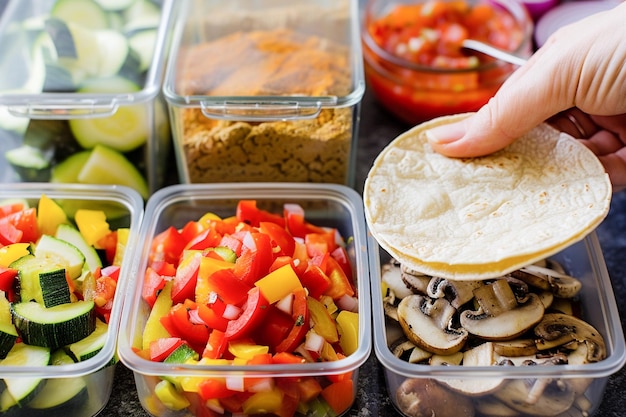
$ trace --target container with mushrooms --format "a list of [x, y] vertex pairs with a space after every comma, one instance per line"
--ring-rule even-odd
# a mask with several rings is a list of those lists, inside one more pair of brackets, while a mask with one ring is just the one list
[[601, 400], [608, 376], [624, 365], [624, 340], [608, 276], [593, 236], [551, 258], [490, 279], [457, 281], [426, 275], [413, 270], [392, 259], [382, 263], [380, 280], [373, 283], [375, 352], [385, 368], [386, 381], [392, 403], [404, 415], [410, 417], [536, 416], [581, 417], [591, 416]]

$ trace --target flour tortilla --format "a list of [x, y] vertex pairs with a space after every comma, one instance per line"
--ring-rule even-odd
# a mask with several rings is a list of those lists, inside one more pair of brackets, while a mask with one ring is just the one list
[[488, 156], [465, 159], [448, 158], [432, 150], [424, 134], [427, 129], [464, 118], [465, 114], [438, 118], [415, 127], [396, 138], [376, 158], [365, 182], [364, 197], [366, 219], [371, 232], [383, 249], [409, 267], [426, 274], [456, 280], [486, 279], [500, 276], [549, 256], [582, 239], [596, 228], [608, 214], [612, 192], [610, 180], [603, 167], [595, 155], [575, 139], [544, 124], [537, 127], [504, 149]]

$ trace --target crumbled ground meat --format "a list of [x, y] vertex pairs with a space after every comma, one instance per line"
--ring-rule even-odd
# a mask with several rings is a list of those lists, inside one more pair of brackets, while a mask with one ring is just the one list
[[[323, 108], [316, 118], [263, 122], [225, 121], [206, 117], [200, 108], [177, 109], [182, 120], [182, 138], [178, 140], [187, 161], [189, 182], [219, 182], [270, 181], [347, 183], [352, 139], [354, 108]], [[300, 35], [284, 29], [269, 31], [241, 32], [210, 42], [199, 44], [189, 49], [185, 55], [183, 75], [179, 87], [184, 94], [215, 96], [283, 96], [287, 95], [326, 96], [331, 95], [344, 96], [350, 93], [351, 76], [348, 50], [320, 38]]]

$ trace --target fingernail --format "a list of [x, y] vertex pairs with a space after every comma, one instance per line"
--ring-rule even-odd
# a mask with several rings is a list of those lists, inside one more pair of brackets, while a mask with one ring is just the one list
[[445, 144], [449, 143], [454, 142], [462, 138], [465, 133], [465, 128], [463, 122], [456, 122], [454, 123], [441, 125], [430, 129], [424, 132], [430, 144]]

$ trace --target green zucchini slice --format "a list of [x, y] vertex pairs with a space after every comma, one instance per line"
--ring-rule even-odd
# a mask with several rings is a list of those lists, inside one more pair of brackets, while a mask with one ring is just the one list
[[47, 308], [36, 302], [24, 302], [12, 304], [12, 311], [13, 321], [18, 333], [27, 344], [52, 348], [56, 348], [74, 343], [90, 335], [96, 328], [96, 315], [94, 301], [79, 301]]
[[66, 270], [64, 265], [54, 259], [40, 257], [30, 254], [22, 257], [11, 263], [10, 267], [18, 271], [19, 294], [21, 302], [35, 301], [46, 307], [52, 307], [57, 305], [71, 302], [71, 296], [69, 286], [66, 277]]
[[94, 331], [88, 336], [76, 342], [69, 345], [66, 349], [68, 354], [75, 362], [84, 361], [98, 354], [103, 347], [107, 339], [108, 324], [100, 320], [96, 320], [96, 326]]
[[55, 260], [66, 267], [70, 278], [75, 279], [81, 275], [85, 258], [83, 254], [77, 247], [70, 243], [50, 235], [42, 235], [35, 247], [34, 255], [39, 258], [49, 258]]
[[[16, 406], [22, 406], [35, 397], [42, 388], [44, 383], [42, 377], [28, 377], [20, 376], [3, 378], [7, 388], [0, 395], [0, 413], [6, 412]], [[6, 358], [0, 361], [0, 366], [47, 366], [50, 359], [50, 350], [46, 348], [42, 347], [28, 345], [24, 343], [16, 343], [8, 354]]]

